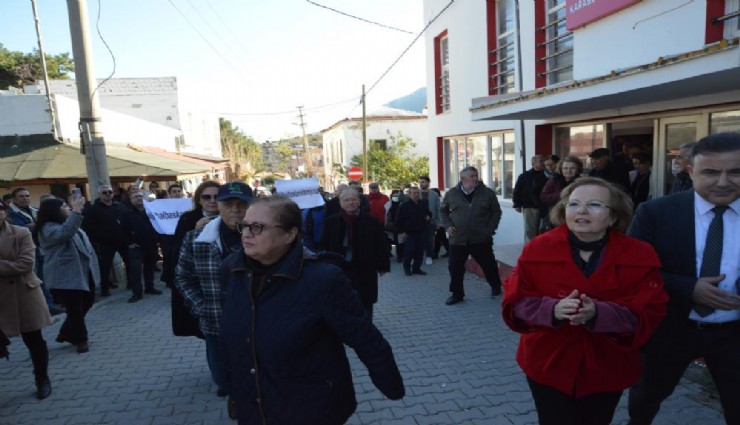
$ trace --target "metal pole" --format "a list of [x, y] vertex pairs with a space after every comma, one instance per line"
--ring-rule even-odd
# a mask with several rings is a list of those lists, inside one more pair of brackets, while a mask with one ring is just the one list
[[56, 121], [54, 107], [51, 96], [47, 66], [43, 46], [40, 26], [40, 22], [37, 11], [36, 0], [31, 0], [32, 8], [34, 17], [39, 49], [39, 53], [42, 67], [46, 96], [48, 102], [52, 125], [52, 135], [56, 140]]
[[304, 123], [304, 115], [302, 111], [303, 106], [298, 106], [299, 112], [300, 124], [302, 131], [303, 142], [304, 148], [304, 154], [306, 165], [306, 173], [307, 177], [311, 177], [312, 166], [311, 166], [309, 149], [307, 137], [305, 129], [306, 123]]
[[367, 162], [367, 143], [366, 120], [366, 103], [365, 86], [363, 83], [362, 88], [362, 134], [363, 150], [362, 154], [363, 166], [363, 174], [367, 180], [369, 173]]
[[[523, 77], [521, 51], [520, 20], [520, 9], [519, 0], [515, 0], [515, 25], [516, 37], [517, 71], [517, 87], [520, 94], [523, 90]], [[526, 147], [525, 127], [524, 120], [519, 119], [520, 141], [520, 153], [522, 164], [522, 171], [527, 170]]]
[[106, 154], [105, 143], [101, 127], [101, 118], [99, 112], [99, 101], [95, 88], [94, 67], [88, 30], [88, 16], [86, 0], [67, 0], [77, 89], [80, 112], [81, 148], [86, 157], [86, 167], [91, 199], [98, 193], [98, 187], [105, 184], [110, 184], [110, 180]]

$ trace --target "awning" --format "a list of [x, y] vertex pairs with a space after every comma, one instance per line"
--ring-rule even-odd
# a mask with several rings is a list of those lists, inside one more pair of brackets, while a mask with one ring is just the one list
[[472, 121], [517, 119], [530, 120], [555, 120], [566, 117], [571, 120], [596, 116], [617, 116], [722, 103], [737, 102], [740, 97], [740, 52], [736, 41], [714, 47], [669, 58], [661, 58], [653, 63], [613, 72], [608, 75], [597, 77], [584, 81], [575, 81], [561, 86], [473, 99], [471, 109]]
[[221, 170], [228, 167], [228, 159], [224, 158], [218, 158], [195, 154], [185, 153], [170, 152], [160, 148], [145, 146], [128, 146], [134, 150], [154, 154], [158, 156], [188, 162], [196, 165], [205, 166], [213, 169], [214, 170]]
[[[48, 180], [63, 181], [87, 179], [85, 156], [80, 151], [79, 146], [44, 140], [34, 140], [30, 138], [25, 138], [17, 143], [10, 142], [6, 139], [0, 145], [0, 181], [14, 182]], [[110, 179], [133, 180], [140, 176], [153, 176], [163, 180], [176, 180], [180, 178], [210, 172], [210, 167], [136, 151], [121, 146], [106, 146], [106, 152]]]

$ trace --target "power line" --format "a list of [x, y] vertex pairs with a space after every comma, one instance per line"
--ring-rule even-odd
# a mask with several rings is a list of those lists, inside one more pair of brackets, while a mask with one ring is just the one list
[[378, 26], [397, 31], [409, 34], [415, 34], [415, 33], [386, 25], [372, 21], [347, 13], [332, 8], [315, 2], [310, 0], [305, 0], [309, 3], [314, 5], [334, 12], [345, 16]]
[[210, 0], [205, 0], [208, 5], [213, 11], [216, 16], [222, 24], [227, 30], [236, 43], [238, 44], [241, 49], [246, 52], [248, 49], [242, 44], [240, 40], [236, 35], [221, 17], [220, 15], [210, 2]]
[[431, 19], [428, 23], [409, 45], [401, 54], [390, 66], [378, 79], [365, 93], [366, 97], [391, 70], [403, 57], [426, 31], [429, 27], [433, 23], [453, 4], [455, 0], [451, 0], [433, 19]]
[[203, 40], [221, 59], [235, 74], [237, 77], [241, 78], [241, 72], [236, 69], [209, 41], [197, 28], [177, 6], [176, 6], [172, 0], [167, 0], [191, 27]]
[[[238, 113], [220, 112], [219, 115], [240, 116], [264, 116], [277, 115], [294, 114], [296, 110], [291, 110], [275, 112], [255, 113]], [[332, 103], [309, 108], [303, 108], [304, 111], [309, 112], [316, 112], [336, 106], [351, 102], [356, 102], [360, 96], [355, 96], [355, 97]]]

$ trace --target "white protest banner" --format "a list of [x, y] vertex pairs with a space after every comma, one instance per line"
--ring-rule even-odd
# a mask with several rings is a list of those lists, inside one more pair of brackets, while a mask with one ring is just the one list
[[180, 217], [183, 213], [192, 209], [193, 204], [193, 200], [189, 198], [176, 198], [171, 199], [159, 199], [148, 202], [144, 202], [144, 206], [148, 216], [154, 228], [159, 234], [174, 235], [177, 224]]
[[298, 204], [299, 208], [304, 209], [324, 205], [324, 200], [318, 190], [319, 185], [317, 178], [306, 178], [308, 179], [290, 180], [275, 180], [276, 193], [288, 197]]

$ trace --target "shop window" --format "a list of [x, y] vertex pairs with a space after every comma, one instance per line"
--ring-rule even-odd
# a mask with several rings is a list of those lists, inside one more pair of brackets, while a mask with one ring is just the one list
[[459, 182], [459, 171], [468, 166], [476, 167], [479, 173], [479, 178], [499, 196], [510, 199], [513, 188], [513, 182], [515, 155], [515, 138], [513, 132], [505, 132], [457, 138], [445, 139], [444, 146], [446, 162], [445, 169], [445, 176], [448, 188], [454, 186]]
[[537, 30], [545, 33], [544, 41], [537, 45], [545, 48], [538, 50], [545, 55], [537, 57], [537, 61], [545, 64], [545, 71], [538, 73], [539, 77], [546, 76], [547, 85], [553, 85], [572, 80], [573, 76], [573, 33], [566, 28], [566, 0], [548, 0], [544, 1], [545, 9], [545, 25]]
[[588, 156], [595, 148], [605, 147], [605, 133], [603, 124], [595, 124], [593, 125], [588, 125], [568, 127], [559, 127], [555, 128], [555, 148], [556, 154], [562, 158], [566, 156], [575, 156], [582, 160], [584, 165], [584, 174], [590, 170], [590, 161]]
[[375, 139], [371, 140], [371, 143], [378, 148], [382, 150], [387, 150], [387, 140], [385, 139]]
[[449, 52], [449, 44], [446, 30], [435, 39], [434, 51], [435, 55], [435, 82], [436, 110], [438, 114], [449, 111], [450, 107]]
[[710, 116], [710, 134], [726, 132], [740, 132], [740, 110], [733, 111], [713, 113]]

